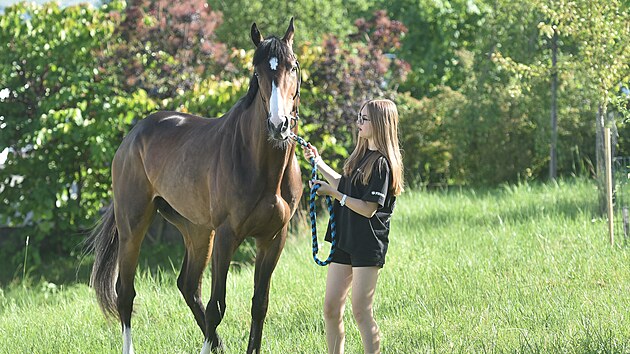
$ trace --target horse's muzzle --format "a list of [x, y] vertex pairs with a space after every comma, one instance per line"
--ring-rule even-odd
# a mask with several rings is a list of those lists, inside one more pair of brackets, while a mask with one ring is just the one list
[[267, 120], [268, 125], [268, 129], [272, 138], [276, 140], [285, 140], [290, 137], [291, 129], [291, 125], [292, 117], [288, 116], [282, 116], [282, 123], [277, 126], [273, 124], [270, 118]]

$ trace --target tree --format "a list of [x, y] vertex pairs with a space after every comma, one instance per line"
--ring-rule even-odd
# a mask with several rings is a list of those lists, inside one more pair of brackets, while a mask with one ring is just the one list
[[[546, 173], [549, 161], [550, 127], [547, 117], [551, 115], [549, 82], [552, 58], [550, 39], [540, 34], [539, 23], [547, 17], [526, 1], [495, 1], [484, 16], [484, 26], [478, 29], [470, 51], [459, 50], [460, 70], [465, 79], [459, 87], [438, 87], [438, 95], [430, 98], [438, 101], [424, 105], [444, 114], [440, 116], [443, 134], [439, 135], [449, 157], [447, 175], [452, 183], [495, 185], [499, 183], [538, 178]], [[594, 136], [588, 117], [592, 109], [586, 103], [591, 101], [593, 94], [584, 88], [583, 83], [569, 68], [577, 50], [576, 45], [560, 37], [558, 56], [558, 152], [559, 174], [578, 173], [586, 171], [595, 151], [589, 143]], [[430, 115], [419, 118], [429, 119]]]
[[121, 85], [128, 93], [140, 88], [144, 89], [151, 97], [162, 98], [172, 97], [179, 92], [191, 89], [195, 83], [213, 74], [234, 74], [236, 68], [230, 61], [230, 54], [222, 43], [216, 39], [215, 32], [222, 22], [221, 13], [212, 10], [204, 0], [195, 0], [174, 3], [164, 0], [133, 0], [116, 15], [122, 20], [116, 30], [117, 41], [113, 42], [101, 58], [103, 65], [116, 72]]
[[545, 1], [535, 1], [534, 6], [546, 15], [547, 20], [540, 24], [541, 30], [547, 37], [552, 38], [556, 34], [570, 39], [578, 45], [578, 53], [576, 60], [572, 62], [572, 69], [585, 79], [585, 86], [593, 92], [597, 107], [596, 120], [596, 163], [600, 192], [600, 205], [605, 205], [603, 136], [604, 127], [615, 123], [606, 119], [608, 108], [619, 93], [619, 87], [630, 79], [630, 10], [630, 5], [624, 0], [612, 0], [610, 1], [590, 1], [586, 2], [558, 1], [550, 3]]
[[296, 26], [295, 43], [299, 45], [309, 44], [314, 45], [320, 44], [326, 35], [331, 34], [342, 39], [354, 31], [353, 20], [368, 13], [368, 0], [338, 0], [320, 1], [306, 0], [290, 1], [280, 0], [250, 1], [234, 0], [236, 1], [210, 0], [208, 2], [212, 8], [223, 13], [224, 24], [217, 29], [217, 37], [229, 47], [241, 49], [252, 47], [249, 31], [252, 23], [256, 22], [260, 28], [266, 28], [264, 35], [282, 35], [290, 18], [294, 17]]
[[409, 68], [406, 62], [388, 57], [385, 53], [397, 50], [400, 46], [400, 38], [407, 30], [400, 22], [390, 20], [385, 11], [378, 11], [367, 19], [360, 18], [355, 22], [356, 32], [343, 40], [333, 36], [326, 37], [320, 51], [314, 52], [303, 51], [300, 57], [306, 59], [304, 70], [305, 81], [303, 85], [302, 102], [308, 102], [301, 111], [307, 122], [303, 128], [316, 146], [324, 146], [323, 153], [331, 158], [342, 158], [347, 156], [349, 149], [353, 146], [352, 133], [359, 107], [365, 100], [380, 97], [394, 98], [397, 85], [402, 81]]
[[109, 197], [109, 164], [119, 142], [138, 112], [154, 109], [155, 105], [142, 91], [129, 95], [119, 96], [115, 85], [96, 59], [95, 52], [112, 39], [116, 23], [108, 11], [121, 9], [122, 3], [112, 2], [100, 9], [93, 9], [83, 6], [73, 6], [62, 9], [55, 3], [40, 5], [21, 3], [8, 7], [0, 18], [0, 41], [5, 48], [0, 55], [0, 81], [7, 95], [0, 99], [0, 146], [8, 147], [8, 155], [4, 168], [0, 169], [0, 222], [11, 227], [21, 227], [10, 245], [4, 244], [0, 256], [20, 257], [15, 252], [17, 245], [22, 245], [26, 235], [30, 235], [31, 249], [28, 254], [37, 261], [40, 251], [52, 253], [69, 253], [81, 240], [79, 232], [91, 226], [100, 208]]
[[438, 95], [445, 86], [458, 91], [466, 80], [465, 62], [469, 52], [476, 50], [480, 33], [484, 29], [487, 14], [492, 11], [491, 1], [477, 0], [379, 0], [373, 2], [369, 10], [385, 9], [391, 18], [401, 22], [407, 27], [414, 29], [405, 34], [399, 54], [400, 58], [412, 64], [408, 79], [401, 87], [401, 91], [407, 91], [417, 98]]
[[595, 97], [598, 107], [596, 118], [596, 128], [597, 146], [596, 150], [598, 183], [600, 188], [600, 206], [605, 206], [604, 160], [604, 126], [610, 126], [615, 123], [607, 119], [607, 111], [610, 104], [618, 94], [618, 88], [630, 78], [630, 20], [630, 5], [627, 1], [619, 0], [597, 2], [577, 2], [559, 1], [551, 6], [544, 3], [539, 4], [540, 8], [556, 23], [560, 34], [574, 38], [576, 42], [580, 44], [579, 60], [575, 63], [575, 69], [587, 78], [587, 84], [597, 93]]

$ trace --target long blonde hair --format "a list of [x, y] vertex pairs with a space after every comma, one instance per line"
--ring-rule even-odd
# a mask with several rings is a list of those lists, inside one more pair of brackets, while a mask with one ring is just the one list
[[[398, 112], [395, 103], [390, 100], [384, 99], [377, 99], [368, 101], [362, 105], [359, 114], [366, 106], [373, 131], [373, 139], [379, 153], [386, 158], [389, 163], [391, 170], [391, 191], [395, 197], [400, 194], [404, 188], [402, 159], [399, 145], [398, 132]], [[357, 175], [356, 179], [360, 178], [362, 184], [368, 185], [374, 165], [380, 157], [377, 153], [372, 157], [368, 158], [362, 166], [357, 166], [368, 150], [368, 139], [359, 137], [355, 149], [346, 161], [343, 169], [344, 175], [350, 177], [357, 168], [361, 168], [363, 172]]]

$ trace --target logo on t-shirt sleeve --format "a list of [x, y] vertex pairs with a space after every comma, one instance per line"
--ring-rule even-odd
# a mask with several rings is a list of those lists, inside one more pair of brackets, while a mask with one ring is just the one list
[[385, 195], [383, 193], [375, 191], [372, 191], [371, 194], [373, 195], [377, 195], [381, 197], [385, 198]]

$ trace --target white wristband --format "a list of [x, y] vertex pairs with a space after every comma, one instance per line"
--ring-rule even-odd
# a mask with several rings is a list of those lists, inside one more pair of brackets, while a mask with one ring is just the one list
[[347, 195], [343, 194], [342, 199], [341, 197], [340, 204], [341, 206], [345, 206], [346, 201], [347, 197]]

